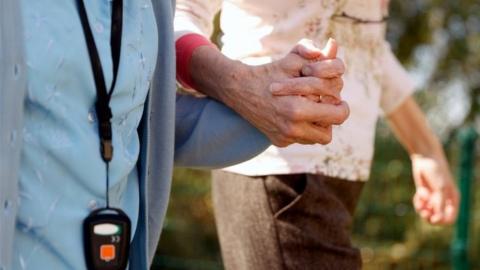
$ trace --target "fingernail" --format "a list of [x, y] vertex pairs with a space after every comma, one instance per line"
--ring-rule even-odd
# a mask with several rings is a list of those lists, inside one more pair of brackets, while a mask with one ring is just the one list
[[335, 45], [336, 41], [335, 39], [330, 37], [327, 42], [328, 45], [331, 46]]
[[337, 46], [336, 42], [333, 38], [329, 38], [328, 42], [327, 43], [324, 48], [323, 47], [322, 53], [325, 57], [329, 59], [333, 59], [336, 58], [337, 52]]
[[277, 92], [281, 90], [281, 85], [278, 83], [272, 83], [270, 86], [270, 92], [275, 93], [273, 92]]
[[305, 76], [311, 76], [313, 73], [312, 68], [308, 66], [304, 66], [302, 69], [302, 75]]

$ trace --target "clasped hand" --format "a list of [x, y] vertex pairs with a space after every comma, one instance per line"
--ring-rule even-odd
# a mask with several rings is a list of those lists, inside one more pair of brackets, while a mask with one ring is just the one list
[[282, 59], [260, 66], [250, 66], [242, 72], [241, 77], [245, 78], [242, 102], [234, 106], [236, 111], [267, 135], [274, 145], [283, 147], [293, 143], [312, 144], [318, 143], [327, 145], [332, 139], [332, 126], [341, 124], [348, 118], [349, 110], [347, 103], [341, 100], [340, 93], [343, 87], [342, 76], [345, 70], [344, 64], [340, 59], [336, 58], [337, 48], [336, 42], [331, 39], [323, 50], [316, 48], [310, 41], [304, 40], [295, 46], [293, 50]]

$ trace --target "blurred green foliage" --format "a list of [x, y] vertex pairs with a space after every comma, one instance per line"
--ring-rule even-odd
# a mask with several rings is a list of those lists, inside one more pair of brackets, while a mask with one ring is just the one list
[[[480, 2], [476, 0], [392, 0], [390, 11], [388, 38], [401, 61], [408, 67], [422, 71], [430, 70], [424, 77], [417, 99], [427, 113], [434, 128], [441, 136], [454, 174], [458, 163], [459, 149], [455, 135], [458, 128], [466, 123], [477, 124], [480, 99]], [[354, 242], [361, 249], [365, 269], [451, 269], [449, 249], [453, 231], [451, 226], [445, 228], [431, 226], [420, 220], [412, 208], [411, 199], [414, 192], [410, 164], [407, 154], [392, 136], [385, 123], [381, 121], [378, 126], [374, 164], [370, 181], [366, 186], [356, 213], [353, 235]], [[158, 250], [152, 269], [223, 269], [215, 229], [210, 192], [210, 172], [181, 169], [176, 169], [169, 211]], [[472, 220], [470, 244], [470, 255], [473, 269], [480, 269], [480, 259], [475, 255], [480, 253], [480, 192], [474, 192], [472, 208]], [[457, 105], [464, 111], [454, 121], [449, 118]], [[461, 86], [452, 90], [452, 82], [456, 82]]]

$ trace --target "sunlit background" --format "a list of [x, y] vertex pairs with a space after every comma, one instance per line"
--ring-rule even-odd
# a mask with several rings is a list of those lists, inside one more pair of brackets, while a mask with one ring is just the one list
[[[468, 182], [468, 162], [478, 155], [468, 158], [469, 149], [473, 150], [472, 146], [461, 147], [460, 133], [471, 127], [477, 128], [480, 124], [478, 116], [480, 100], [480, 1], [476, 0], [407, 0], [391, 0], [388, 38], [398, 57], [403, 62], [417, 82], [418, 88], [416, 98], [426, 112], [433, 128], [442, 138], [455, 177], [463, 172]], [[472, 269], [480, 269], [480, 209], [480, 185], [471, 180], [471, 188], [465, 187], [471, 191], [470, 207], [466, 207], [462, 213], [470, 225], [468, 230], [453, 227], [441, 228], [428, 225], [417, 217], [412, 207], [411, 200], [414, 191], [409, 160], [405, 152], [392, 136], [385, 123], [381, 121], [378, 126], [374, 164], [370, 181], [365, 188], [356, 215], [353, 231], [354, 242], [361, 250], [365, 269], [468, 269], [452, 259], [452, 244], [457, 238], [456, 255], [461, 244], [456, 229], [461, 234], [467, 234], [467, 255]], [[216, 233], [210, 194], [210, 172], [179, 169], [175, 171], [172, 194], [167, 218], [158, 250], [152, 269], [223, 269]], [[462, 156], [467, 163], [462, 172], [459, 163]], [[468, 199], [468, 192], [464, 191], [463, 196]]]

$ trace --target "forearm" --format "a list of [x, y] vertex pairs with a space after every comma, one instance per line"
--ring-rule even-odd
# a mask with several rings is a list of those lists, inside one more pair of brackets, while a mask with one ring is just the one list
[[178, 95], [176, 101], [175, 164], [177, 166], [204, 168], [215, 168], [228, 166], [249, 159], [265, 150], [270, 144], [266, 137], [242, 118], [226, 107], [222, 104], [209, 99], [199, 99], [192, 96], [184, 95]]
[[221, 101], [231, 107], [239, 91], [241, 91], [241, 82], [245, 80], [246, 74], [248, 71], [247, 66], [238, 61], [235, 61], [225, 56], [216, 48], [208, 46], [203, 46], [198, 48], [194, 51], [190, 60], [189, 67], [190, 75], [197, 91], [201, 92], [211, 97]]
[[408, 97], [407, 100], [388, 116], [389, 123], [396, 137], [400, 141], [411, 157], [418, 155], [437, 158], [444, 159], [444, 154], [442, 146], [437, 137], [430, 128], [423, 113], [412, 97]]
[[413, 202], [415, 209], [420, 216], [432, 224], [452, 224], [455, 220], [458, 207], [459, 197], [458, 191], [455, 185], [444, 153], [441, 145], [438, 139], [429, 127], [423, 114], [413, 98], [409, 97], [403, 104], [389, 115], [388, 118], [395, 134], [402, 143], [409, 153], [412, 161], [412, 171], [413, 177], [416, 187], [416, 192], [413, 198]]

